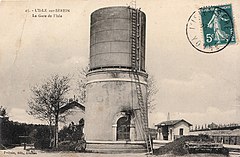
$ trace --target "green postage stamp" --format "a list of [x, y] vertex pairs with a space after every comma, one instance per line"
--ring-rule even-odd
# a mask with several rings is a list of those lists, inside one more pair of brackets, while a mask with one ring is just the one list
[[200, 7], [200, 12], [202, 25], [202, 29], [204, 38], [204, 47], [210, 47], [219, 45], [223, 45], [236, 43], [233, 21], [232, 6], [233, 5], [230, 4], [226, 5], [216, 6], [212, 6], [201, 8]]
[[205, 53], [215, 53], [220, 51], [227, 47], [230, 44], [234, 44], [237, 42], [235, 34], [234, 25], [233, 13], [231, 4], [225, 4], [227, 5], [212, 6], [208, 6], [199, 8], [198, 10], [193, 12], [189, 18], [187, 23], [186, 26], [186, 32], [187, 38], [192, 46], [199, 51]]

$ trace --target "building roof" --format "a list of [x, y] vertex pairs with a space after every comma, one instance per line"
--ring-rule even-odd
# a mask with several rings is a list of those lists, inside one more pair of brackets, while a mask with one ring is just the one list
[[172, 126], [177, 124], [181, 122], [185, 122], [186, 123], [190, 126], [192, 126], [192, 124], [183, 119], [179, 120], [174, 120], [164, 121], [160, 123], [155, 125], [156, 126]]
[[65, 105], [60, 108], [59, 111], [60, 113], [64, 113], [65, 111], [69, 109], [73, 109], [74, 107], [78, 107], [79, 108], [83, 111], [85, 111], [85, 106], [82, 106], [84, 105], [76, 101], [71, 101], [69, 102]]

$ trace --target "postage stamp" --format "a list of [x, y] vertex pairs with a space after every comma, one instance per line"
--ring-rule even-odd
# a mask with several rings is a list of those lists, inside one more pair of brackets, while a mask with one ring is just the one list
[[232, 5], [230, 4], [225, 4], [227, 5], [215, 6], [210, 6], [199, 8], [198, 11], [193, 12], [193, 13], [189, 18], [186, 27], [186, 31], [187, 37], [189, 41], [193, 47], [201, 52], [206, 53], [213, 53], [218, 52], [224, 49], [227, 45], [236, 43], [236, 39], [235, 35], [233, 19]]
[[[232, 43], [236, 43], [235, 33], [234, 32], [234, 28], [231, 22], [233, 21], [232, 8], [231, 4], [227, 5], [223, 5], [218, 7], [214, 6], [212, 6], [204, 8], [200, 8], [201, 19], [203, 27], [204, 43], [204, 47], [209, 47], [217, 45], [224, 45], [228, 42]], [[231, 40], [228, 39], [231, 38]]]

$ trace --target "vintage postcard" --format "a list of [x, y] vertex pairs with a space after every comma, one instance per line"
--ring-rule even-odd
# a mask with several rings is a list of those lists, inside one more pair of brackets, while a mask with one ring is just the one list
[[146, 156], [150, 155], [165, 156], [208, 157], [215, 156], [240, 156], [240, 16], [240, 0], [180, 0], [70, 0], [0, 0], [0, 152], [0, 156], [72, 156]]

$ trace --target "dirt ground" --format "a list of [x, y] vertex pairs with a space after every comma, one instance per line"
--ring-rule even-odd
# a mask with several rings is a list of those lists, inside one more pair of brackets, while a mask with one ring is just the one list
[[[140, 154], [134, 153], [136, 154], [127, 153], [129, 154], [108, 154], [90, 153], [74, 153], [70, 152], [68, 153], [64, 152], [54, 153], [47, 153], [39, 152], [36, 154], [4, 154], [1, 150], [0, 155], [0, 157], [14, 157], [18, 156], [35, 157], [150, 157], [150, 155]], [[226, 157], [222, 155], [206, 154], [193, 154], [184, 156], [182, 157]], [[162, 155], [158, 157], [178, 157], [173, 155], [167, 154], [169, 155]], [[232, 157], [239, 157], [239, 154], [238, 156], [232, 155], [229, 156]], [[155, 155], [154, 157], [156, 157]]]
[[[17, 148], [6, 150], [1, 150], [0, 153], [0, 157], [151, 157], [178, 157], [170, 154], [155, 156], [147, 155], [144, 153], [136, 153], [118, 154], [110, 154], [92, 153], [84, 153], [66, 152], [56, 152], [48, 153], [40, 151], [36, 151], [37, 154], [26, 154], [26, 150], [25, 152], [22, 147], [17, 147]], [[211, 154], [189, 154], [191, 155], [180, 156], [183, 157], [227, 157], [223, 155]], [[240, 157], [239, 153], [238, 155], [236, 155], [230, 154], [230, 157]]]

